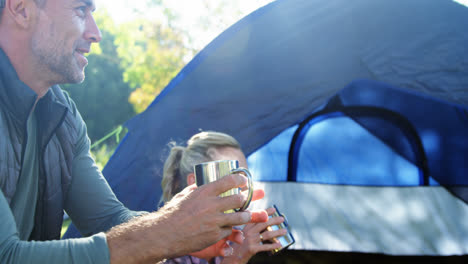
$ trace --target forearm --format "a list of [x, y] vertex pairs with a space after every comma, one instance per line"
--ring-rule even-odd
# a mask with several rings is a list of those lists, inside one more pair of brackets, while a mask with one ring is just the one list
[[[226, 236], [217, 225], [217, 217], [197, 209], [190, 205], [186, 206], [180, 204], [178, 198], [188, 201], [195, 201], [199, 200], [193, 196], [191, 199], [186, 196], [177, 196], [157, 212], [147, 214], [133, 219], [128, 222], [113, 228], [106, 234], [110, 255], [111, 264], [130, 263], [155, 263], [164, 259], [170, 259], [198, 251], [210, 245]], [[228, 235], [232, 232], [232, 228], [228, 227], [229, 232]], [[219, 216], [223, 217], [223, 213], [219, 211]], [[184, 189], [183, 193], [189, 190]]]
[[23, 241], [19, 239], [15, 221], [12, 213], [2, 192], [0, 191], [0, 259], [1, 264], [26, 263], [48, 264], [89, 263], [109, 263], [109, 253], [104, 232], [88, 238], [47, 241], [43, 242], [33, 241]]
[[0, 258], [2, 264], [31, 263], [46, 264], [89, 263], [109, 263], [109, 253], [107, 248], [106, 239], [103, 233], [87, 238], [69, 240], [41, 241], [20, 241], [17, 237], [13, 236], [4, 241], [0, 247]]
[[164, 217], [159, 213], [151, 213], [134, 219], [124, 224], [114, 227], [106, 234], [110, 255], [110, 264], [129, 263], [155, 263], [167, 258], [172, 258], [182, 254], [177, 254], [180, 248], [177, 244], [176, 238], [170, 228], [165, 221]]
[[172, 258], [199, 251], [232, 234], [232, 227], [250, 222], [251, 212], [241, 212], [229, 214], [223, 213], [228, 209], [241, 207], [244, 202], [241, 195], [220, 198], [219, 194], [231, 188], [245, 186], [245, 177], [238, 175], [229, 175], [218, 181], [197, 188], [193, 185], [187, 187], [175, 196], [162, 208], [158, 212], [152, 213], [135, 218], [124, 224], [112, 228], [107, 234], [107, 240], [112, 264], [123, 263], [155, 263], [166, 258]]

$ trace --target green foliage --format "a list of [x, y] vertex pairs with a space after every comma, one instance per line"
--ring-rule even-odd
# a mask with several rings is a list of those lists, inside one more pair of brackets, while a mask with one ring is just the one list
[[121, 64], [124, 69], [124, 81], [128, 83], [131, 87], [135, 89], [130, 96], [129, 101], [134, 107], [134, 110], [138, 113], [143, 111], [169, 82], [181, 69], [184, 65], [184, 56], [189, 53], [189, 49], [184, 46], [184, 36], [181, 32], [157, 22], [153, 22], [145, 19], [139, 19], [121, 25], [115, 40], [118, 55], [121, 60]]
[[[88, 57], [89, 63], [85, 70], [86, 77], [84, 83], [63, 85], [75, 102], [87, 126], [90, 139], [94, 143], [99, 141], [109, 133], [123, 124], [137, 113], [143, 111], [152, 101], [156, 96], [179, 71], [184, 65], [183, 58], [187, 53], [188, 49], [184, 47], [183, 34], [167, 26], [144, 19], [135, 20], [117, 26], [104, 10], [99, 10], [94, 14], [102, 35], [102, 41], [98, 44], [92, 44], [92, 51]], [[92, 151], [102, 169], [118, 143], [107, 139], [102, 143], [109, 146], [99, 146]], [[170, 11], [165, 10], [164, 15], [170, 15]], [[158, 4], [156, 0], [153, 4]]]
[[[181, 13], [168, 7], [169, 0], [146, 0], [146, 9], [137, 9], [128, 11], [138, 14], [138, 19], [116, 25], [105, 9], [98, 9], [95, 13], [95, 18], [102, 34], [102, 41], [98, 44], [92, 44], [92, 52], [88, 55], [89, 64], [85, 70], [86, 78], [82, 84], [64, 85], [63, 88], [67, 90], [77, 105], [80, 112], [88, 127], [88, 134], [93, 144], [97, 142], [123, 124], [137, 113], [142, 112], [183, 67], [188, 59], [193, 56], [197, 50], [191, 46], [194, 32], [180, 26], [177, 22]], [[224, 0], [217, 2], [209, 2], [205, 0], [199, 4], [205, 6], [205, 12], [200, 17], [201, 26], [207, 30], [214, 27], [226, 28], [233, 21], [221, 19], [229, 13], [238, 16], [240, 11], [238, 4]], [[118, 144], [112, 140], [105, 140], [102, 144], [109, 145], [104, 148], [100, 145], [92, 150], [103, 168], [111, 152]], [[153, 17], [149, 18], [147, 10], [158, 10], [158, 21]]]
[[112, 155], [114, 153], [116, 146], [115, 144], [102, 144], [95, 147], [97, 148], [92, 149], [91, 153], [96, 162], [96, 164], [101, 171], [102, 171], [105, 166]]
[[67, 230], [69, 225], [71, 224], [71, 219], [67, 218], [69, 219], [64, 220], [62, 224], [61, 233], [61, 237], [63, 237], [63, 236]]
[[86, 79], [82, 84], [64, 85], [63, 88], [67, 90], [75, 102], [84, 120], [87, 125], [89, 137], [93, 142], [100, 139], [135, 115], [132, 105], [127, 101], [132, 90], [128, 84], [124, 82], [123, 77], [124, 71], [121, 67], [121, 62], [117, 54], [117, 48], [114, 43], [116, 29], [110, 17], [104, 12], [96, 12], [95, 18], [100, 27], [102, 35], [102, 40], [98, 45], [92, 44], [92, 52], [88, 57], [89, 63], [85, 70]]

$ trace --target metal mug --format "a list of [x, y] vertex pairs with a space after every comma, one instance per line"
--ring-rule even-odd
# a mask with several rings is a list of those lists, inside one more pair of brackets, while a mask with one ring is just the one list
[[295, 240], [291, 233], [287, 219], [285, 215], [281, 214], [276, 205], [272, 205], [276, 210], [274, 214], [270, 216], [269, 217], [269, 218], [276, 217], [280, 216], [284, 218], [284, 222], [278, 225], [267, 226], [267, 230], [269, 231], [273, 231], [281, 229], [285, 229], [288, 231], [286, 235], [279, 237], [277, 237], [270, 240], [275, 243], [279, 242], [282, 246], [278, 248], [271, 251], [270, 254], [275, 254], [282, 250], [287, 248], [296, 242], [295, 241]]
[[[199, 186], [215, 181], [225, 176], [236, 173], [242, 173], [246, 175], [248, 179], [248, 191], [247, 200], [241, 208], [237, 208], [232, 210], [225, 211], [225, 213], [230, 213], [236, 211], [243, 211], [247, 209], [252, 199], [253, 191], [253, 183], [252, 179], [251, 174], [248, 169], [239, 167], [239, 164], [237, 160], [217, 160], [198, 164], [194, 165], [194, 169], [196, 181], [196, 185]], [[222, 197], [238, 194], [241, 192], [240, 188], [234, 188], [230, 190], [219, 195]]]

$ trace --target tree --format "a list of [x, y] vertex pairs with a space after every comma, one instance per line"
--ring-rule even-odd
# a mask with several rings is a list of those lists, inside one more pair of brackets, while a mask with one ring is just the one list
[[121, 66], [125, 69], [124, 74], [124, 81], [128, 83], [131, 87], [135, 89], [130, 95], [129, 102], [134, 106], [134, 110], [138, 113], [143, 111], [169, 82], [184, 66], [184, 57], [191, 51], [184, 44], [184, 37], [181, 32], [157, 22], [153, 22], [146, 19], [139, 19], [121, 25], [115, 40], [119, 57], [121, 60]]
[[[97, 47], [93, 44], [93, 52], [88, 56], [89, 64], [86, 70], [86, 79], [82, 84], [64, 86], [69, 92], [77, 104], [87, 125], [90, 138], [94, 142], [103, 137], [137, 113], [142, 112], [179, 72], [189, 59], [202, 47], [194, 42], [201, 30], [184, 28], [180, 23], [182, 14], [172, 7], [175, 3], [165, 0], [146, 0], [146, 6], [142, 9], [135, 8], [128, 12], [138, 14], [138, 19], [116, 25], [108, 14], [104, 10], [100, 9], [96, 12], [95, 17], [103, 36], [101, 43]], [[251, 10], [241, 10], [242, 4], [225, 0], [204, 0], [199, 4], [204, 7], [199, 10], [198, 19], [191, 25], [200, 28], [204, 31], [214, 30], [218, 34]], [[242, 0], [258, 2], [257, 7], [272, 0]], [[150, 9], [152, 16], [147, 16]], [[155, 13], [159, 14], [155, 20]]]
[[115, 37], [115, 26], [109, 15], [104, 11], [100, 11], [95, 13], [95, 18], [99, 26], [103, 37], [99, 45], [94, 44], [92, 47], [92, 52], [88, 57], [89, 63], [85, 70], [86, 77], [84, 82], [80, 84], [64, 85], [63, 88], [68, 91], [70, 95], [75, 102], [87, 126], [90, 139], [94, 142], [100, 139], [135, 115], [132, 105], [128, 102], [128, 98], [132, 91], [129, 84], [125, 83], [123, 79], [124, 70], [121, 66], [121, 62], [117, 54], [117, 48], [114, 43]]

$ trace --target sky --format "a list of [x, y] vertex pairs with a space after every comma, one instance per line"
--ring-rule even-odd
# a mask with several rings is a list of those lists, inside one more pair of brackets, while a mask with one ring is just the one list
[[[212, 28], [206, 29], [201, 26], [201, 22], [207, 17], [208, 9], [213, 8], [221, 1], [217, 0], [161, 0], [165, 6], [169, 7], [174, 10], [179, 18], [178, 25], [188, 31], [192, 37], [192, 45], [197, 49], [201, 49], [231, 25], [250, 13], [275, 0], [238, 0], [224, 1], [230, 5], [225, 7], [226, 11], [221, 21], [214, 24]], [[142, 9], [145, 5], [146, 0], [135, 0], [131, 1], [125, 0], [96, 0], [97, 9], [106, 9], [111, 15], [116, 23], [124, 22], [135, 18], [136, 14], [130, 11], [136, 8]], [[157, 19], [162, 16], [158, 10], [145, 10], [145, 15], [153, 19]], [[228, 10], [234, 10], [232, 13]], [[236, 10], [240, 12], [233, 12]]]

